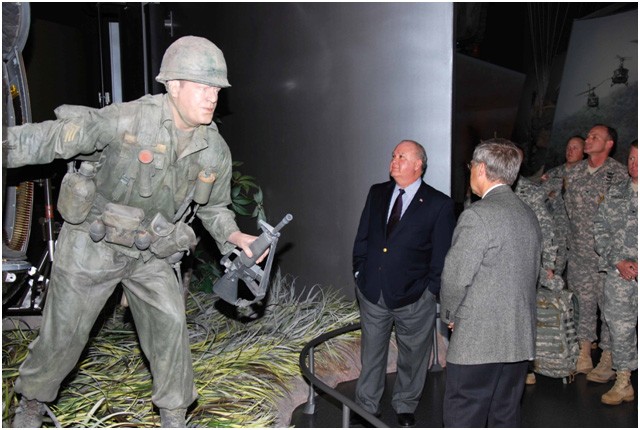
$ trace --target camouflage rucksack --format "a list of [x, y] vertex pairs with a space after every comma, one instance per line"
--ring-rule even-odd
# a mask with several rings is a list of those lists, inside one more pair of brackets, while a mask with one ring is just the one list
[[573, 293], [567, 290], [553, 291], [541, 286], [537, 293], [537, 318], [536, 357], [534, 363], [534, 371], [542, 375], [557, 378], [563, 378], [563, 382], [567, 383], [564, 378], [573, 376], [575, 372], [579, 349], [574, 311], [577, 307], [574, 301]]

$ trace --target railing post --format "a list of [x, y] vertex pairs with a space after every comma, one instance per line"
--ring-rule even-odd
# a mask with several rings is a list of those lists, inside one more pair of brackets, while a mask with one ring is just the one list
[[349, 428], [350, 426], [350, 409], [347, 405], [343, 403], [343, 407], [342, 408], [343, 412], [342, 417], [342, 427], [345, 428]]
[[377, 417], [369, 413], [351, 399], [346, 396], [325, 383], [314, 374], [314, 347], [341, 334], [361, 329], [360, 324], [352, 324], [352, 325], [331, 331], [317, 337], [305, 345], [302, 350], [299, 357], [299, 366], [304, 376], [309, 380], [310, 388], [308, 401], [304, 409], [304, 414], [313, 414], [315, 411], [315, 386], [343, 404], [343, 427], [349, 427], [350, 412], [353, 411], [362, 417], [362, 418], [375, 427], [389, 427]]
[[[305, 414], [311, 415], [315, 413], [315, 391], [314, 386], [311, 381], [309, 384], [309, 390], [308, 399], [304, 409]], [[314, 347], [309, 348], [309, 369], [312, 375], [315, 375], [314, 370]]]
[[433, 337], [433, 345], [432, 349], [433, 355], [433, 362], [429, 372], [438, 372], [443, 371], [443, 367], [442, 367], [439, 362], [438, 339], [438, 334], [440, 331], [442, 324], [440, 317], [440, 305], [438, 302], [436, 305], [436, 318], [434, 326]]

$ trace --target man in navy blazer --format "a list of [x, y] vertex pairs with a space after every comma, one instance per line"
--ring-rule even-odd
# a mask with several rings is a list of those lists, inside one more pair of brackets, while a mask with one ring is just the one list
[[474, 203], [461, 214], [454, 232], [452, 245], [446, 258], [442, 279], [441, 304], [441, 318], [452, 330], [447, 356], [445, 396], [443, 403], [444, 427], [520, 427], [520, 406], [529, 360], [534, 359], [536, 326], [536, 290], [541, 258], [541, 230], [534, 212], [512, 191], [511, 186], [517, 177], [523, 154], [513, 143], [505, 139], [493, 139], [482, 143], [474, 150], [471, 165], [471, 190], [482, 199]]
[[436, 302], [440, 289], [440, 277], [455, 225], [454, 204], [452, 199], [422, 181], [427, 164], [427, 156], [423, 147], [415, 141], [403, 140], [394, 149], [390, 165], [390, 174], [393, 180], [371, 186], [354, 243], [353, 268], [357, 286], [356, 291], [360, 308], [362, 332], [361, 349], [362, 369], [356, 388], [356, 403], [372, 414], [379, 414], [379, 403], [384, 390], [389, 342], [393, 324], [395, 326], [398, 349], [397, 376], [392, 398], [392, 405], [397, 415], [399, 426], [408, 427], [415, 425], [414, 412], [423, 390], [432, 343], [436, 312]]

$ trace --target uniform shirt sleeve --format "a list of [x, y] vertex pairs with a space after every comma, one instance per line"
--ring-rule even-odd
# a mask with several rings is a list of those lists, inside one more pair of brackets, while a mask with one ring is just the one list
[[[616, 266], [619, 262], [630, 258], [625, 245], [625, 240], [628, 234], [633, 234], [634, 232], [624, 231], [627, 226], [628, 208], [625, 200], [629, 198], [627, 187], [628, 182], [611, 187], [604, 200], [600, 205], [594, 220], [594, 228], [595, 250], [600, 255], [599, 270], [611, 273], [616, 270]], [[632, 242], [637, 243], [637, 234], [636, 239]]]
[[[81, 107], [73, 107], [74, 116], [56, 120], [39, 123], [31, 123], [8, 128], [7, 138], [8, 148], [6, 161], [7, 167], [12, 168], [35, 164], [46, 164], [51, 162], [55, 159], [69, 159], [81, 154], [90, 154], [105, 147], [116, 137], [118, 105], [112, 105], [99, 110]], [[57, 110], [65, 110], [65, 105]]]
[[198, 215], [203, 225], [209, 233], [214, 239], [221, 253], [226, 254], [236, 247], [227, 241], [228, 237], [239, 229], [235, 221], [235, 213], [228, 207], [231, 203], [231, 196], [230, 192], [231, 186], [232, 164], [231, 155], [225, 143], [219, 150], [221, 158], [216, 170], [216, 178], [208, 203], [198, 210]]

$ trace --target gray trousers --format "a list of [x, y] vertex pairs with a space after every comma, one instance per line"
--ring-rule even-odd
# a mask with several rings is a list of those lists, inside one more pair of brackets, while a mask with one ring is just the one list
[[27, 398], [47, 402], [55, 400], [62, 381], [75, 366], [88, 340], [90, 332], [100, 312], [118, 284], [122, 282], [125, 294], [131, 309], [142, 349], [150, 363], [150, 369], [153, 377], [152, 400], [156, 407], [170, 409], [187, 408], [197, 396], [193, 380], [193, 371], [183, 298], [173, 269], [164, 261], [153, 258], [146, 262], [123, 255], [102, 242], [94, 243], [82, 226], [65, 224], [58, 238], [55, 258], [39, 336], [30, 346], [30, 352], [20, 369], [20, 375], [15, 382], [15, 390]]
[[361, 350], [362, 369], [356, 387], [356, 403], [372, 414], [379, 412], [379, 403], [384, 391], [389, 344], [393, 324], [395, 325], [398, 350], [397, 375], [392, 397], [392, 405], [396, 413], [413, 413], [418, 405], [425, 384], [429, 357], [431, 352], [437, 308], [436, 297], [427, 289], [418, 301], [399, 309], [388, 309], [381, 298], [379, 303], [375, 304], [368, 301], [356, 288], [359, 303], [362, 329]]

